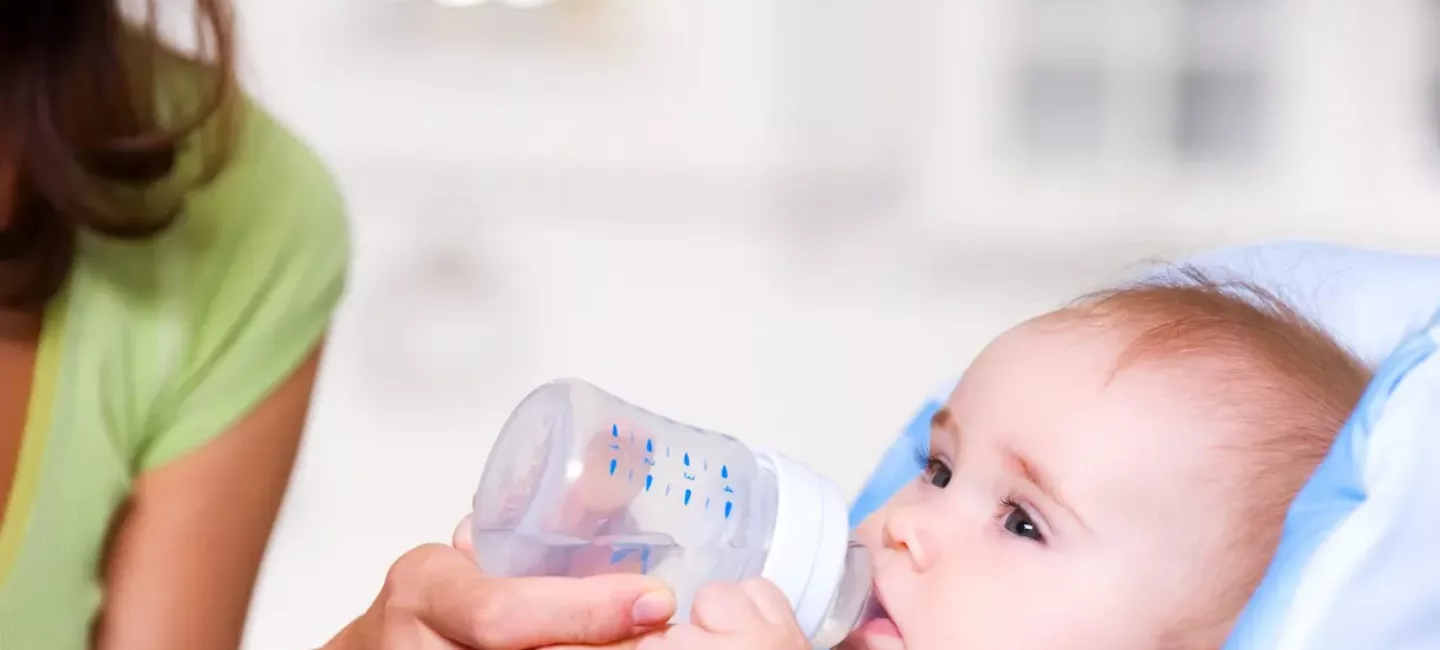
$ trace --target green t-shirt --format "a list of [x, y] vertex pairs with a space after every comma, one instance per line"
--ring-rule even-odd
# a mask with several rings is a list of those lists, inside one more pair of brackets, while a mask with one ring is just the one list
[[252, 409], [306, 358], [327, 328], [342, 291], [348, 255], [347, 231], [340, 197], [330, 177], [312, 152], [260, 110], [247, 106], [230, 161], [214, 182], [190, 195], [179, 221], [154, 239], [134, 243], [82, 236], [71, 278], [46, 313], [31, 396], [14, 481], [0, 528], [0, 650], [82, 650], [103, 599], [101, 553], [115, 512], [128, 495], [135, 478], [209, 442]]

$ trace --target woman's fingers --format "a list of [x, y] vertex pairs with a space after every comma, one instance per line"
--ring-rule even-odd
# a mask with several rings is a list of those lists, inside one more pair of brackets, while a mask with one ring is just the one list
[[675, 613], [674, 595], [661, 583], [640, 575], [609, 575], [583, 579], [565, 578], [491, 578], [484, 576], [467, 554], [450, 546], [431, 545], [414, 550], [395, 565], [387, 585], [394, 604], [411, 610], [421, 623], [460, 645], [485, 650], [519, 650], [563, 644], [595, 646], [625, 640], [667, 622]]
[[542, 650], [636, 650], [644, 639], [654, 636], [663, 636], [668, 628], [662, 627], [647, 632], [639, 636], [635, 636], [624, 640], [602, 645], [573, 645], [569, 644], [544, 647]]
[[529, 578], [490, 581], [486, 600], [489, 604], [475, 620], [476, 630], [474, 645], [487, 650], [516, 650], [550, 644], [566, 643], [592, 646], [628, 639], [669, 620], [674, 615], [675, 601], [669, 590], [651, 580], [635, 575], [613, 575], [582, 579], [548, 578]]

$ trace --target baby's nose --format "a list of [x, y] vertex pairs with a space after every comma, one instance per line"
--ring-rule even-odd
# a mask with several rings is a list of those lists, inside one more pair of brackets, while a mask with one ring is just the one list
[[906, 558], [914, 571], [924, 572], [932, 568], [938, 559], [939, 545], [935, 543], [932, 532], [928, 530], [924, 513], [919, 512], [918, 508], [902, 508], [897, 509], [891, 513], [883, 528], [883, 544], [886, 549], [900, 554]]

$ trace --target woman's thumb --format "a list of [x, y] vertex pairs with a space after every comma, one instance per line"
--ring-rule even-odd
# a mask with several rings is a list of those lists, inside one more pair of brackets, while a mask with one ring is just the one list
[[452, 544], [455, 548], [465, 552], [473, 557], [474, 550], [473, 543], [472, 514], [464, 517], [455, 530], [452, 537]]

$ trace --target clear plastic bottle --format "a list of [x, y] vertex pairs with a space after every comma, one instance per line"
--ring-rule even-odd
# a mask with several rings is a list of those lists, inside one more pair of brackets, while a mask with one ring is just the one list
[[830, 648], [861, 623], [871, 601], [870, 561], [863, 547], [849, 539], [846, 503], [837, 485], [798, 462], [774, 453], [756, 452], [730, 436], [695, 428], [645, 411], [580, 380], [566, 379], [540, 386], [518, 405], [495, 441], [474, 499], [473, 531], [477, 560], [488, 574], [506, 576], [583, 576], [621, 572], [641, 572], [664, 580], [678, 594], [678, 621], [687, 619], [695, 592], [708, 583], [763, 577], [775, 583], [788, 597], [802, 629], [817, 648]]

